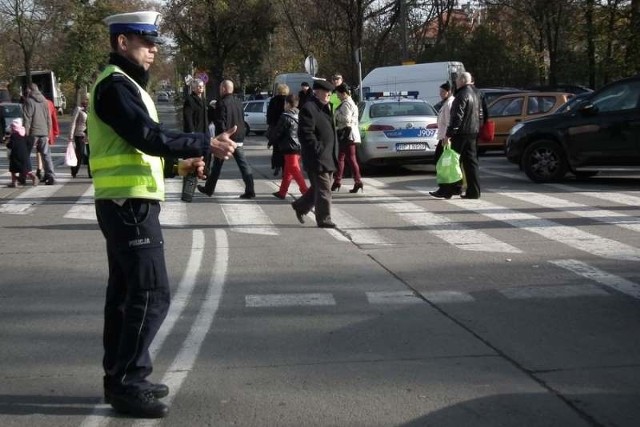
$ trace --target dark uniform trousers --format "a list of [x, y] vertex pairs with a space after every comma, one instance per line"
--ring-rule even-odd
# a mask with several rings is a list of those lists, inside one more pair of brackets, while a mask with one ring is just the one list
[[160, 205], [158, 201], [142, 199], [127, 199], [122, 206], [110, 200], [96, 200], [95, 205], [99, 225], [107, 243], [109, 274], [104, 315], [105, 319], [103, 331], [105, 386], [117, 392], [145, 390], [152, 384], [145, 379], [152, 373], [152, 363], [149, 352], [149, 347], [168, 311], [170, 302], [170, 291], [164, 256], [163, 239], [159, 221]]
[[462, 134], [451, 137], [452, 147], [456, 152], [460, 154], [460, 158], [466, 181], [467, 186], [466, 195], [472, 198], [479, 198], [481, 194], [479, 179], [479, 166], [477, 152], [477, 134]]
[[306, 171], [310, 181], [310, 187], [302, 196], [292, 203], [293, 208], [298, 212], [302, 214], [306, 214], [315, 206], [315, 216], [317, 224], [331, 222], [331, 203], [332, 193], [331, 195], [332, 172], [325, 172], [321, 173], [314, 171]]

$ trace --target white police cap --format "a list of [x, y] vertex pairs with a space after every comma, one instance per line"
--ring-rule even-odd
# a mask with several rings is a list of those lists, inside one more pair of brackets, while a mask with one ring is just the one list
[[112, 15], [104, 19], [105, 24], [109, 25], [109, 30], [111, 34], [134, 34], [144, 38], [156, 44], [162, 44], [163, 40], [159, 37], [158, 28], [161, 18], [160, 13], [155, 11], [140, 11], [136, 12], [124, 13]]

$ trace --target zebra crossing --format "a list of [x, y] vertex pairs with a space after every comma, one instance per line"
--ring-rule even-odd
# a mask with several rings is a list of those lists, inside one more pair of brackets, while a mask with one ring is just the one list
[[[384, 182], [369, 178], [364, 195], [350, 196], [336, 195], [332, 215], [340, 230], [325, 230], [333, 239], [363, 248], [390, 247], [399, 243], [388, 228], [370, 226], [373, 216], [365, 218], [358, 215], [354, 205], [366, 199], [367, 209], [390, 215], [395, 222], [412, 227], [412, 233], [432, 236], [458, 250], [512, 256], [524, 255], [530, 250], [525, 239], [507, 242], [492, 233], [497, 227], [474, 228], [458, 217], [463, 213], [528, 235], [536, 235], [551, 243], [576, 250], [591, 258], [637, 263], [640, 259], [640, 248], [634, 245], [640, 232], [640, 217], [634, 208], [640, 205], [640, 191], [610, 192], [586, 191], [563, 184], [549, 184], [545, 187], [560, 190], [551, 195], [538, 192], [513, 190], [489, 192], [481, 200], [436, 200], [429, 197], [427, 188], [408, 185], [399, 192], [388, 188]], [[590, 285], [506, 289], [500, 292], [506, 299], [547, 298], [564, 298], [578, 296], [604, 297], [616, 292], [640, 300], [640, 286], [632, 280], [599, 269], [582, 260], [570, 259], [547, 260], [554, 266], [586, 280]], [[213, 209], [220, 209], [230, 232], [269, 237], [282, 236], [282, 218], [272, 218], [276, 210], [286, 210], [284, 217], [295, 220], [287, 203], [265, 210], [262, 197], [252, 200], [241, 200], [236, 197], [243, 189], [240, 180], [220, 179]], [[14, 192], [0, 204], [0, 217], [8, 215], [31, 215], [38, 210], [46, 208], [48, 199], [56, 196], [70, 179], [63, 175], [55, 186], [39, 186]], [[408, 291], [382, 293], [368, 292], [365, 299], [370, 305], [423, 303], [444, 304], [474, 302], [474, 294], [455, 291], [444, 291], [419, 294]], [[298, 306], [333, 306], [339, 300], [331, 294], [267, 294], [263, 295], [246, 295], [244, 303], [247, 308]], [[188, 226], [188, 204], [180, 201], [182, 180], [174, 179], [166, 182], [167, 197], [162, 209], [161, 221], [164, 225], [177, 227]], [[96, 222], [92, 185], [88, 182], [63, 218]], [[604, 224], [622, 232], [625, 242], [602, 234], [602, 230], [583, 224]], [[583, 225], [568, 226], [559, 220], [544, 217], [544, 212], [561, 214], [563, 218], [581, 218]], [[269, 194], [274, 182], [258, 180], [264, 194]]]

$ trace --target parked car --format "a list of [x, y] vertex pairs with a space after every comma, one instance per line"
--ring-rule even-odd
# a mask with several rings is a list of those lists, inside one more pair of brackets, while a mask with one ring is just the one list
[[559, 92], [570, 93], [575, 95], [585, 93], [590, 93], [594, 91], [587, 87], [582, 85], [566, 84], [558, 84], [553, 86], [530, 86], [525, 89], [531, 91]]
[[168, 93], [164, 92], [159, 92], [157, 95], [157, 102], [169, 102], [170, 100]]
[[254, 132], [257, 135], [263, 135], [267, 130], [267, 108], [270, 99], [253, 100], [244, 102], [244, 107], [245, 133], [247, 136], [250, 132]]
[[580, 107], [584, 103], [585, 103], [590, 99], [592, 92], [583, 92], [572, 97], [564, 104], [559, 107], [553, 114], [558, 114], [566, 112], [570, 110], [576, 109]]
[[477, 88], [483, 95], [485, 99], [486, 104], [489, 105], [496, 99], [502, 96], [515, 93], [524, 92], [524, 90], [515, 88], [505, 87], [501, 87], [497, 88]]
[[489, 105], [489, 118], [495, 122], [495, 138], [492, 142], [478, 141], [478, 152], [481, 153], [493, 149], [504, 150], [504, 146], [510, 130], [515, 124], [531, 118], [541, 117], [553, 113], [573, 95], [559, 92], [523, 92], [506, 95], [498, 98]]
[[420, 163], [433, 159], [437, 142], [437, 114], [431, 104], [424, 100], [417, 99], [417, 92], [405, 92], [406, 95], [371, 93], [367, 94], [367, 99], [359, 104], [359, 122], [362, 141], [358, 146], [357, 152], [360, 164], [364, 166], [382, 166], [391, 164]]
[[0, 103], [0, 109], [1, 119], [4, 125], [3, 132], [6, 134], [10, 133], [10, 125], [13, 119], [18, 118], [24, 119], [23, 113], [22, 104], [18, 103], [2, 102], [4, 103]]
[[561, 180], [569, 171], [579, 177], [588, 177], [597, 174], [599, 170], [613, 169], [640, 170], [640, 74], [610, 84], [593, 93], [585, 104], [565, 112], [517, 124], [512, 128], [506, 144], [506, 155], [508, 160], [520, 166], [533, 182], [548, 182]]

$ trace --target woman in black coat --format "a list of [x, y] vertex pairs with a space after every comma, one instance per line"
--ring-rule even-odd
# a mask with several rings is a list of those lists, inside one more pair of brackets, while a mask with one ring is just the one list
[[30, 156], [30, 151], [27, 142], [26, 131], [23, 125], [21, 118], [16, 118], [11, 123], [11, 131], [7, 145], [7, 148], [11, 150], [9, 158], [9, 170], [11, 174], [11, 182], [7, 187], [15, 188], [19, 183], [24, 184], [27, 178], [31, 178], [33, 186], [38, 185], [38, 179], [32, 170], [32, 166]]
[[[271, 147], [271, 135], [274, 131], [281, 116], [285, 108], [285, 99], [288, 94], [289, 96], [289, 87], [285, 84], [278, 84], [276, 87], [276, 93], [269, 102], [267, 109], [267, 126], [268, 124], [267, 137], [269, 140], [268, 147]], [[275, 144], [273, 148], [271, 160], [272, 169], [274, 170], [274, 176], [278, 175], [280, 171], [284, 166], [284, 157]]]
[[208, 129], [208, 118], [206, 101], [204, 97], [204, 82], [199, 79], [194, 79], [191, 83], [191, 92], [186, 98], [183, 107], [183, 132], [190, 132], [207, 133]]

